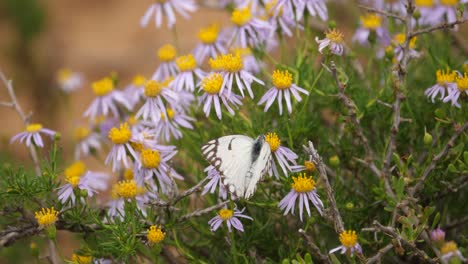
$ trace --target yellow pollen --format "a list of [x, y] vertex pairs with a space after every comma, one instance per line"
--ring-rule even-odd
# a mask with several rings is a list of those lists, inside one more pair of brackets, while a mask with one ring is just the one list
[[[406, 35], [402, 33], [398, 33], [400, 34], [396, 34], [393, 39], [396, 44], [399, 45], [403, 45], [406, 39]], [[417, 38], [415, 37], [413, 37], [410, 41], [409, 47], [412, 49], [414, 49], [416, 45], [416, 42]]]
[[74, 187], [76, 187], [77, 186], [79, 182], [81, 177], [85, 174], [86, 170], [87, 169], [85, 164], [81, 161], [77, 161], [65, 169], [64, 173], [65, 177], [65, 181], [69, 183]]
[[415, 5], [418, 7], [430, 7], [434, 6], [434, 1], [432, 0], [415, 0]]
[[123, 174], [124, 179], [127, 180], [133, 180], [134, 178], [134, 176], [133, 169], [126, 169]]
[[167, 234], [163, 231], [162, 230], [160, 226], [153, 226], [155, 225], [149, 227], [151, 228], [146, 231], [148, 231], [147, 238], [149, 243], [152, 244], [157, 244], [164, 240], [166, 235]]
[[444, 255], [451, 252], [456, 252], [458, 250], [457, 245], [454, 241], [449, 241], [445, 243], [444, 244], [441, 249], [442, 256], [443, 255]]
[[233, 216], [233, 211], [225, 208], [224, 208], [220, 210], [219, 210], [218, 214], [221, 219], [223, 220], [227, 220], [232, 218]]
[[62, 83], [67, 81], [68, 80], [69, 80], [72, 75], [72, 71], [70, 69], [64, 68], [62, 69], [60, 69], [57, 73], [57, 80]]
[[92, 88], [94, 92], [97, 96], [103, 96], [113, 91], [114, 87], [114, 83], [112, 79], [108, 77], [106, 77], [98, 81], [92, 83]]
[[169, 62], [174, 60], [177, 55], [177, 53], [175, 47], [169, 44], [165, 45], [160, 48], [157, 53], [160, 60], [164, 62]]
[[246, 24], [251, 21], [252, 17], [252, 14], [248, 7], [241, 9], [235, 9], [232, 13], [231, 17], [231, 21], [238, 26], [242, 26]]
[[150, 169], [158, 168], [159, 164], [160, 164], [161, 158], [159, 153], [157, 150], [145, 149], [141, 151], [141, 160], [143, 167]]
[[214, 71], [220, 71], [222, 70], [228, 72], [234, 73], [238, 72], [243, 69], [243, 61], [240, 55], [241, 54], [236, 54], [228, 53], [230, 54], [225, 54], [218, 56], [217, 55], [215, 59], [210, 59], [209, 63], [211, 67]]
[[75, 130], [74, 137], [76, 141], [81, 141], [87, 138], [90, 134], [90, 129], [86, 127], [77, 127]]
[[219, 73], [213, 73], [203, 79], [201, 84], [202, 88], [206, 93], [211, 94], [218, 94], [220, 91], [222, 86], [223, 80], [223, 78], [221, 74]]
[[58, 211], [55, 211], [54, 207], [50, 208], [42, 208], [42, 210], [40, 211], [35, 212], [35, 217], [37, 221], [38, 224], [42, 227], [44, 227], [52, 225], [58, 220]]
[[457, 75], [456, 71], [449, 72], [451, 71], [448, 68], [446, 71], [442, 70], [438, 70], [436, 71], [436, 75], [437, 83], [443, 85], [449, 83], [453, 83], [455, 80], [457, 76]]
[[71, 260], [73, 264], [88, 264], [92, 263], [92, 256], [87, 256], [79, 255], [74, 253]]
[[275, 152], [280, 147], [281, 143], [281, 141], [276, 133], [272, 132], [274, 133], [268, 133], [265, 138], [265, 140], [270, 146], [271, 152]]
[[34, 124], [31, 124], [26, 127], [26, 131], [30, 133], [38, 132], [39, 131], [43, 128], [42, 124], [36, 123], [32, 123]]
[[160, 82], [153, 80], [149, 80], [151, 81], [146, 82], [144, 89], [144, 93], [146, 97], [155, 97], [159, 95], [164, 87], [163, 86]]
[[198, 33], [198, 38], [205, 44], [212, 44], [217, 40], [220, 29], [219, 25], [217, 24], [213, 24], [213, 25], [200, 29], [200, 31]]
[[353, 230], [345, 230], [339, 235], [339, 239], [342, 245], [348, 248], [354, 247], [357, 243], [357, 237], [358, 239], [356, 232]]
[[305, 160], [304, 165], [307, 171], [311, 172], [315, 171], [316, 167], [315, 163], [311, 161], [306, 161]]
[[188, 55], [181, 56], [176, 59], [176, 64], [180, 71], [184, 72], [187, 71], [192, 71], [197, 68], [197, 63], [193, 55], [192, 54], [188, 54]]
[[315, 182], [312, 177], [307, 177], [305, 173], [300, 173], [298, 176], [294, 177], [292, 177], [293, 181], [293, 183], [291, 185], [293, 189], [297, 192], [302, 193], [304, 193], [312, 191], [315, 187]]
[[119, 128], [115, 127], [110, 130], [108, 136], [114, 144], [123, 144], [128, 143], [132, 135], [132, 133], [129, 127], [128, 123], [122, 123]]
[[134, 86], [139, 87], [143, 86], [145, 84], [146, 80], [146, 79], [143, 75], [137, 74], [139, 75], [134, 76], [132, 83]]
[[292, 84], [292, 79], [293, 81], [292, 74], [287, 70], [283, 70], [285, 71], [279, 70], [275, 70], [272, 75], [272, 81], [274, 86], [278, 89], [282, 90], [289, 89]]
[[459, 91], [466, 91], [468, 88], [468, 73], [465, 72], [463, 77], [461, 77], [457, 76], [456, 79], [457, 87]]
[[459, 2], [459, 0], [440, 0], [440, 2], [442, 5], [449, 6], [457, 6]]
[[116, 183], [115, 190], [117, 196], [123, 198], [128, 199], [132, 199], [136, 197], [136, 196], [144, 193], [144, 191], [143, 187], [138, 186], [134, 180], [123, 180], [125, 181], [120, 181]]
[[338, 43], [342, 43], [343, 41], [343, 33], [334, 28], [333, 29], [329, 29], [326, 33], [326, 38], [332, 41], [333, 42]]
[[363, 26], [364, 27], [371, 30], [374, 30], [382, 26], [382, 18], [375, 14], [369, 13], [364, 16], [361, 16], [360, 19]]

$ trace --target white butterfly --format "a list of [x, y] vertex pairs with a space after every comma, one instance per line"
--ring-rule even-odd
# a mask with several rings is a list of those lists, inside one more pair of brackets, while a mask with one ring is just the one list
[[229, 191], [239, 197], [250, 198], [254, 193], [257, 184], [261, 177], [268, 171], [271, 164], [271, 152], [270, 145], [265, 140], [265, 136], [261, 135], [255, 139], [242, 135], [231, 135], [218, 138], [210, 141], [202, 147], [202, 152], [204, 156], [221, 174], [223, 178], [223, 183], [228, 187]]

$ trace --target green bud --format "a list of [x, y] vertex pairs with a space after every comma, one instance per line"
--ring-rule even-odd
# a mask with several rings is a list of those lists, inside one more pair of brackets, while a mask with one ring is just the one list
[[345, 207], [346, 205], [346, 209], [350, 210], [354, 209], [354, 204], [351, 202], [347, 202], [349, 203], [346, 203]]
[[424, 144], [427, 146], [430, 146], [432, 143], [433, 139], [432, 135], [426, 132], [425, 131], [423, 142], [424, 140]]
[[59, 141], [61, 138], [61, 134], [57, 132], [57, 133], [54, 134], [54, 139], [55, 141]]
[[54, 240], [56, 238], [57, 232], [56, 228], [54, 224], [47, 226], [45, 229], [46, 234], [49, 239]]
[[340, 164], [340, 160], [338, 156], [336, 155], [335, 155], [329, 158], [329, 160], [330, 165], [332, 165], [334, 167], [338, 167]]
[[336, 28], [336, 21], [332, 20], [331, 19], [328, 23], [328, 27], [331, 29]]
[[83, 197], [87, 197], [88, 195], [88, 191], [85, 189], [81, 189], [80, 192], [80, 196]]
[[421, 17], [421, 13], [420, 13], [419, 9], [416, 9], [414, 13], [413, 14], [413, 18], [417, 20]]

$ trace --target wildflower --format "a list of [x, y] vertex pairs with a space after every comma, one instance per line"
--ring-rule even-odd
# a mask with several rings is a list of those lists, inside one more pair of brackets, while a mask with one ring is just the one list
[[62, 204], [66, 204], [70, 199], [71, 205], [75, 204], [76, 197], [74, 191], [76, 188], [80, 190], [86, 190], [87, 196], [91, 197], [99, 191], [103, 191], [107, 189], [107, 181], [110, 177], [108, 174], [88, 171], [85, 164], [81, 161], [77, 161], [64, 170], [66, 184], [62, 186], [58, 189], [58, 197]]
[[251, 98], [255, 97], [254, 96], [251, 87], [252, 82], [254, 81], [261, 85], [264, 85], [264, 82], [263, 82], [244, 69], [244, 65], [243, 60], [240, 54], [234, 54], [230, 53], [230, 54], [221, 55], [214, 58], [215, 59], [210, 59], [210, 65], [214, 70], [222, 73], [223, 80], [221, 88], [222, 93], [226, 88], [229, 96], [231, 93], [234, 80], [243, 98], [244, 96], [244, 89], [247, 89]]
[[[406, 40], [406, 35], [402, 33], [401, 33], [394, 35], [393, 42], [395, 47], [394, 52], [395, 56], [398, 61], [401, 61], [403, 57], [404, 44]], [[419, 57], [419, 51], [418, 53], [415, 49], [416, 43], [417, 38], [415, 37], [409, 41], [409, 51], [408, 56], [416, 58], [417, 57]]]
[[165, 111], [166, 107], [164, 102], [168, 103], [171, 105], [175, 105], [178, 99], [176, 92], [172, 90], [167, 88], [164, 84], [155, 80], [150, 80], [146, 82], [144, 90], [145, 102], [143, 105], [135, 115], [136, 118], [142, 117], [143, 120], [150, 121], [156, 123], [161, 119], [161, 114], [166, 115]]
[[90, 256], [81, 255], [73, 253], [72, 256], [71, 263], [74, 264], [91, 264], [92, 262], [93, 258], [94, 257]]
[[200, 69], [195, 58], [191, 53], [187, 55], [178, 57], [176, 60], [176, 64], [179, 70], [179, 72], [176, 76], [171, 84], [174, 87], [176, 91], [185, 90], [191, 92], [193, 92], [195, 88], [195, 81], [194, 76], [201, 79], [206, 75], [204, 71]]
[[222, 182], [221, 175], [219, 171], [214, 167], [211, 165], [206, 168], [205, 168], [204, 172], [207, 173], [207, 179], [209, 179], [209, 181], [204, 187], [203, 192], [202, 190], [202, 195], [204, 195], [209, 192], [213, 194], [218, 186], [219, 190], [218, 196], [224, 200], [228, 199], [227, 198], [227, 190], [225, 186]]
[[299, 87], [291, 81], [293, 81], [292, 74], [287, 70], [275, 70], [272, 75], [272, 81], [273, 85], [262, 97], [258, 103], [260, 105], [266, 103], [264, 111], [266, 112], [272, 105], [276, 98], [278, 98], [278, 103], [280, 115], [282, 115], [282, 101], [283, 95], [287, 106], [288, 112], [292, 114], [291, 95], [299, 102], [302, 100], [298, 92], [309, 95], [308, 91], [304, 89]]
[[442, 229], [438, 228], [436, 229], [431, 231], [430, 234], [431, 240], [438, 244], [443, 243], [445, 240], [445, 233]]
[[212, 105], [214, 105], [215, 111], [218, 118], [220, 119], [222, 118], [221, 101], [231, 115], [235, 115], [235, 113], [231, 106], [235, 107], [242, 106], [241, 97], [232, 93], [230, 94], [226, 91], [222, 91], [222, 87], [224, 80], [223, 75], [219, 73], [213, 73], [203, 79], [200, 84], [200, 91], [204, 92], [199, 101], [199, 105], [204, 103], [203, 110], [207, 117], [209, 116], [211, 109]]
[[243, 226], [241, 222], [238, 218], [245, 218], [250, 220], [254, 219], [242, 213], [245, 209], [245, 208], [240, 211], [237, 209], [231, 210], [226, 208], [222, 208], [224, 209], [219, 210], [218, 215], [211, 219], [208, 223], [211, 227], [211, 231], [215, 231], [220, 227], [223, 222], [226, 222], [229, 232], [233, 232], [231, 226], [238, 230], [242, 232], [244, 231]]
[[147, 231], [148, 232], [147, 237], [147, 239], [150, 245], [158, 244], [164, 240], [166, 235], [166, 234], [163, 230], [162, 232], [162, 228], [159, 226], [152, 225]]
[[442, 70], [437, 70], [436, 73], [436, 79], [437, 83], [426, 90], [424, 93], [427, 97], [430, 97], [433, 103], [435, 98], [439, 93], [440, 95], [440, 99], [444, 99], [447, 90], [457, 89], [456, 88], [455, 78], [457, 77], [456, 71], [450, 71], [448, 68], [446, 71]]
[[436, 4], [431, 1], [425, 0], [427, 1], [415, 1], [421, 4], [421, 2], [427, 2], [427, 10], [421, 11], [421, 24], [428, 24], [432, 26], [442, 23], [452, 23], [457, 21], [457, 9], [459, 4], [464, 4], [468, 3], [468, 0], [441, 0]]
[[68, 93], [76, 90], [80, 88], [83, 84], [84, 78], [81, 73], [73, 72], [70, 69], [64, 68], [60, 69], [57, 73], [57, 77], [56, 78], [59, 85], [62, 90]]
[[271, 29], [271, 25], [267, 22], [254, 17], [249, 7], [243, 8], [238, 8], [233, 11], [231, 15], [231, 21], [234, 25], [231, 34], [231, 38], [228, 42], [241, 47], [255, 47], [260, 44], [265, 40], [266, 40], [267, 34]]
[[444, 103], [450, 101], [451, 101], [451, 104], [459, 108], [461, 108], [461, 106], [458, 102], [459, 97], [463, 94], [468, 95], [468, 73], [465, 72], [464, 75], [459, 74], [455, 79], [456, 84], [455, 88], [448, 89], [448, 94], [443, 100]]
[[284, 215], [291, 211], [292, 214], [294, 214], [294, 210], [295, 204], [299, 197], [299, 212], [300, 220], [302, 221], [303, 210], [304, 205], [310, 218], [311, 212], [310, 214], [309, 199], [321, 215], [323, 208], [323, 204], [318, 195], [315, 186], [316, 184], [312, 177], [307, 177], [305, 173], [301, 173], [298, 177], [292, 177], [293, 181], [291, 191], [282, 199], [278, 205], [281, 210], [285, 210]]
[[342, 245], [338, 247], [331, 250], [330, 250], [329, 254], [331, 254], [339, 250], [341, 250], [340, 254], [344, 254], [346, 253], [351, 255], [351, 257], [355, 251], [359, 254], [363, 253], [362, 252], [362, 248], [357, 241], [358, 238], [356, 232], [353, 230], [345, 230], [339, 235], [339, 239]]
[[309, 156], [309, 160], [304, 161], [304, 164], [302, 165], [297, 165], [291, 166], [291, 171], [294, 172], [298, 172], [305, 171], [310, 174], [314, 172], [316, 169], [316, 165], [314, 161], [312, 160], [312, 156]]
[[110, 77], [106, 77], [102, 79], [93, 83], [92, 86], [94, 92], [97, 97], [93, 101], [84, 114], [85, 117], [89, 117], [91, 121], [94, 121], [96, 117], [102, 115], [107, 116], [111, 112], [115, 118], [119, 118], [119, 113], [117, 103], [124, 105], [127, 109], [131, 109], [130, 103], [123, 93], [119, 91], [115, 90], [114, 81]]
[[195, 1], [191, 0], [156, 0], [147, 10], [143, 17], [141, 18], [140, 23], [141, 27], [146, 27], [154, 13], [155, 24], [157, 28], [161, 28], [163, 16], [164, 14], [167, 18], [168, 28], [172, 28], [176, 22], [176, 18], [174, 10], [186, 19], [189, 19], [190, 17], [188, 13], [196, 11], [197, 7]]
[[313, 17], [319, 16], [321, 20], [326, 21], [328, 18], [328, 13], [326, 5], [324, 0], [278, 0], [276, 7], [277, 12], [283, 8], [284, 9], [294, 11], [292, 10], [296, 10], [295, 17], [297, 21], [301, 20], [305, 11], [307, 11]]
[[321, 40], [317, 37], [316, 36], [315, 40], [319, 45], [319, 53], [323, 53], [324, 48], [329, 47], [330, 53], [340, 56], [343, 54], [344, 47], [343, 44], [343, 34], [339, 31], [335, 29], [330, 29], [325, 33], [326, 37], [325, 38]]
[[[269, 143], [272, 154], [276, 159], [277, 162], [280, 166], [284, 174], [284, 175], [288, 175], [288, 171], [291, 171], [293, 167], [297, 165], [295, 160], [299, 157], [292, 150], [286, 147], [281, 146], [281, 141], [276, 133], [267, 133], [265, 140]], [[269, 175], [273, 175], [277, 178], [279, 178], [279, 173], [277, 169], [276, 165], [273, 161], [269, 171]]]
[[133, 109], [135, 105], [139, 102], [142, 97], [143, 99], [144, 91], [144, 84], [145, 84], [147, 80], [146, 79], [143, 75], [139, 74], [138, 74], [136, 75], [135, 75], [131, 83], [125, 88], [123, 92], [128, 99], [130, 106], [131, 104], [131, 109]]
[[193, 51], [194, 56], [197, 61], [201, 64], [206, 58], [216, 57], [217, 55], [222, 54], [227, 52], [226, 48], [227, 42], [226, 44], [226, 39], [224, 35], [220, 34], [220, 28], [218, 24], [213, 24], [205, 28], [200, 29], [198, 33], [198, 37], [201, 43], [197, 45]]
[[177, 67], [175, 61], [177, 54], [176, 48], [172, 45], [168, 44], [163, 46], [159, 49], [157, 53], [158, 57], [161, 62], [161, 63], [154, 73], [152, 77], [153, 80], [162, 81], [163, 81], [177, 74]]
[[178, 110], [170, 108], [166, 108], [166, 114], [161, 114], [161, 118], [159, 122], [155, 126], [156, 134], [161, 136], [164, 140], [169, 141], [172, 135], [176, 139], [182, 138], [182, 133], [180, 130], [181, 127], [190, 129], [194, 129], [191, 123], [196, 120], [186, 115], [182, 110]]
[[97, 133], [93, 131], [91, 131], [88, 127], [80, 126], [75, 129], [74, 138], [76, 143], [75, 150], [75, 159], [79, 160], [82, 153], [85, 157], [86, 156], [90, 154], [92, 150], [96, 150], [100, 148], [101, 146], [100, 139], [101, 141], [101, 136]]
[[442, 255], [441, 259], [443, 262], [444, 263], [452, 263], [449, 261], [453, 258], [455, 258], [459, 259], [463, 262], [467, 261], [466, 260], [458, 249], [457, 244], [453, 241], [448, 241], [442, 246], [441, 251], [440, 249]]
[[385, 46], [389, 45], [390, 39], [389, 34], [387, 30], [382, 23], [382, 17], [376, 14], [370, 13], [360, 17], [361, 26], [357, 29], [355, 34], [353, 37], [353, 41], [356, 41], [363, 45], [367, 44], [369, 37], [371, 33], [375, 33], [377, 37], [377, 40]]
[[40, 147], [44, 147], [43, 141], [41, 136], [40, 133], [43, 133], [53, 138], [56, 133], [55, 131], [45, 128], [43, 128], [42, 124], [37, 123], [34, 123], [27, 125], [25, 131], [18, 134], [12, 137], [10, 141], [10, 144], [18, 139], [21, 143], [25, 143], [27, 147], [35, 146]]
[[113, 146], [105, 161], [105, 164], [112, 164], [112, 169], [115, 173], [120, 167], [122, 162], [125, 168], [129, 168], [130, 166], [127, 156], [127, 150], [135, 161], [139, 159], [132, 145], [130, 144], [132, 139], [132, 133], [127, 123], [122, 123], [119, 128], [115, 127], [110, 130], [108, 136], [114, 145]]
[[117, 217], [122, 218], [125, 214], [124, 207], [125, 201], [135, 200], [137, 207], [145, 217], [146, 215], [146, 204], [150, 201], [157, 198], [157, 196], [150, 187], [152, 186], [147, 184], [147, 188], [133, 180], [124, 180], [116, 183], [113, 187], [111, 193], [112, 200], [108, 204], [109, 207], [108, 214], [111, 217]]
[[[265, 8], [266, 18], [272, 26], [270, 33], [273, 34], [278, 30], [290, 37], [293, 35], [292, 28], [296, 27], [299, 29], [303, 29], [302, 25], [298, 25], [298, 23], [294, 18], [293, 10], [281, 8], [277, 11], [275, 8], [277, 4], [277, 0], [273, 0], [265, 3]], [[274, 36], [271, 36], [268, 38], [272, 37]]]
[[39, 211], [35, 212], [35, 217], [39, 226], [42, 227], [48, 227], [54, 225], [57, 220], [58, 220], [58, 216], [59, 212], [54, 209], [54, 207], [50, 207], [52, 208], [43, 208]]

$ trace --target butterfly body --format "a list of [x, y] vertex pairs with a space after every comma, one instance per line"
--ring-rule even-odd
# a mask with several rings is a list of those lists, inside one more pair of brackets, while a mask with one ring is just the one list
[[255, 140], [249, 137], [241, 135], [231, 135], [212, 140], [202, 147], [202, 152], [205, 157], [222, 175], [224, 184], [228, 187], [229, 191], [233, 193], [238, 197], [250, 198], [253, 194], [256, 188], [258, 182], [264, 174], [268, 171], [270, 163], [271, 151], [269, 144], [265, 140], [265, 136], [261, 135]]

